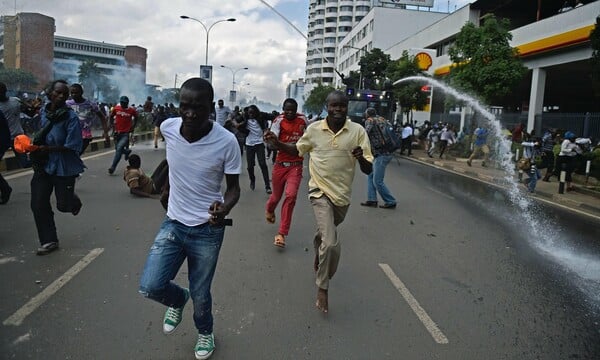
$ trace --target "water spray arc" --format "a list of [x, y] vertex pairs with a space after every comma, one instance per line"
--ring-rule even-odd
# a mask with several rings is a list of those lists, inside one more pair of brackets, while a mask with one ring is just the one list
[[511, 141], [503, 135], [501, 125], [494, 115], [487, 110], [478, 100], [451, 87], [437, 80], [422, 76], [412, 76], [394, 81], [394, 85], [413, 81], [424, 82], [437, 87], [446, 93], [466, 103], [483, 116], [489, 124], [490, 132], [498, 144], [497, 152], [500, 157], [500, 166], [505, 171], [504, 184], [507, 188], [506, 194], [510, 200], [517, 208], [516, 216], [527, 225], [528, 240], [532, 246], [544, 255], [563, 266], [568, 271], [578, 275], [577, 286], [600, 306], [600, 260], [591, 255], [574, 251], [565, 239], [560, 238], [562, 231], [556, 228], [536, 210], [536, 203], [519, 189], [519, 182], [515, 178], [515, 166], [512, 160]]

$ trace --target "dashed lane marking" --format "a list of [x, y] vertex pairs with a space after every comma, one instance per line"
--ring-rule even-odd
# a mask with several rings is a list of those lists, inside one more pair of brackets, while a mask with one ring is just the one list
[[19, 309], [12, 315], [3, 321], [3, 325], [12, 325], [17, 326], [21, 325], [25, 318], [35, 311], [42, 304], [65, 285], [87, 266], [104, 251], [104, 248], [97, 248], [92, 250], [88, 254], [42, 291]]
[[398, 278], [389, 265], [380, 263], [379, 266], [402, 296], [434, 339], [439, 344], [447, 344], [450, 342], [447, 338], [437, 326], [435, 322], [430, 317], [425, 310], [421, 307], [419, 303], [410, 292], [403, 282]]

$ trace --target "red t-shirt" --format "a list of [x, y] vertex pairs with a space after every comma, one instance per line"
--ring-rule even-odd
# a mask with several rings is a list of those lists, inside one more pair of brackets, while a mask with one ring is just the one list
[[[291, 120], [286, 119], [282, 113], [274, 119], [271, 127], [271, 131], [278, 135], [279, 142], [288, 143], [296, 143], [304, 133], [305, 130], [308, 124], [304, 114], [297, 114], [295, 119]], [[299, 162], [304, 161], [302, 157], [291, 155], [282, 151], [278, 151], [276, 161], [279, 162]]]
[[117, 104], [111, 112], [111, 117], [115, 118], [114, 128], [116, 133], [126, 133], [132, 131], [133, 122], [133, 118], [137, 117], [137, 113], [134, 108], [130, 107], [123, 109], [120, 104]]

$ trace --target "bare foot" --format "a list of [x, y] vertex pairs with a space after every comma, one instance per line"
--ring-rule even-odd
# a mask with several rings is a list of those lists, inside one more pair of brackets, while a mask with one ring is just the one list
[[315, 253], [314, 262], [314, 271], [317, 272], [318, 270], [319, 262], [319, 258], [317, 253]]
[[316, 303], [316, 307], [324, 313], [328, 313], [328, 290], [319, 288], [318, 290]]

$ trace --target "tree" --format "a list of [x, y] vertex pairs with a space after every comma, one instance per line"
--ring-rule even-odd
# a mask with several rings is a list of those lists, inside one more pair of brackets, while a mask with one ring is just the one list
[[111, 92], [112, 87], [108, 83], [107, 77], [103, 75], [101, 71], [93, 60], [84, 60], [78, 70], [78, 77], [79, 81], [91, 98], [96, 97], [96, 92], [101, 86], [104, 91]]
[[347, 86], [347, 88], [352, 88], [356, 89], [360, 88], [360, 79], [361, 81], [360, 73], [355, 71], [350, 71], [348, 75], [344, 76], [342, 80], [343, 84]]
[[509, 94], [521, 81], [527, 71], [518, 57], [518, 50], [513, 48], [508, 44], [512, 37], [509, 31], [509, 22], [506, 18], [499, 21], [492, 15], [485, 15], [482, 26], [477, 27], [472, 23], [465, 24], [457, 36], [455, 44], [449, 50], [450, 57], [454, 64], [450, 71], [450, 81], [455, 86], [480, 98], [488, 104], [492, 104], [496, 101]]
[[592, 71], [591, 75], [592, 77], [592, 84], [594, 91], [595, 96], [600, 97], [600, 15], [596, 19], [595, 27], [590, 34], [591, 46], [593, 50], [591, 61]]
[[38, 84], [37, 80], [33, 74], [25, 70], [21, 69], [12, 69], [6, 68], [0, 63], [0, 81], [6, 84], [7, 88], [12, 90], [19, 91], [33, 91]]
[[360, 72], [362, 74], [363, 80], [362, 88], [369, 89], [382, 89], [385, 78], [385, 73], [387, 68], [391, 61], [390, 55], [384, 53], [380, 48], [374, 48], [359, 60]]
[[[394, 91], [395, 97], [401, 107], [402, 112], [407, 115], [407, 121], [411, 121], [412, 109], [423, 110], [428, 103], [427, 93], [423, 92], [421, 89], [422, 84], [411, 82], [397, 84], [393, 87]], [[418, 60], [413, 56], [409, 56], [408, 51], [403, 51], [402, 56], [397, 60], [390, 63], [385, 73], [388, 78], [392, 79], [392, 82], [411, 76], [424, 75], [418, 64]]]
[[310, 93], [308, 97], [305, 101], [304, 106], [305, 111], [316, 114], [321, 114], [326, 106], [326, 99], [329, 93], [336, 89], [330, 86], [325, 86], [319, 83]]

